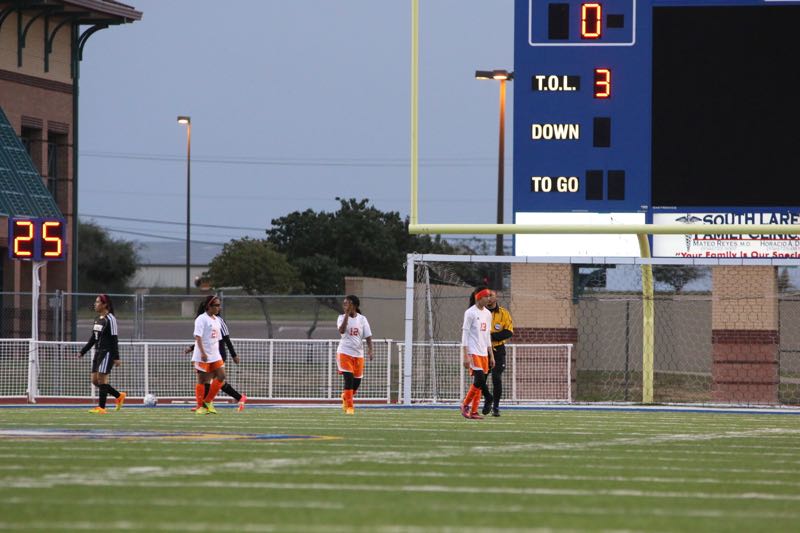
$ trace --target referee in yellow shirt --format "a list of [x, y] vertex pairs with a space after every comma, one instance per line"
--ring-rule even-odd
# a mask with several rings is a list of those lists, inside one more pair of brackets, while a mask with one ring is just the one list
[[484, 415], [491, 414], [496, 417], [500, 417], [499, 404], [502, 394], [502, 375], [506, 367], [506, 353], [505, 344], [513, 335], [513, 322], [509, 311], [498, 304], [496, 291], [491, 290], [486, 307], [490, 310], [492, 315], [491, 336], [495, 359], [494, 367], [490, 371], [493, 388], [491, 400], [488, 396], [482, 411]]

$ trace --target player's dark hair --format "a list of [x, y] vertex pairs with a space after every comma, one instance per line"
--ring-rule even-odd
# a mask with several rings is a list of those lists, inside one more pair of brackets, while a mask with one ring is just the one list
[[345, 299], [349, 300], [354, 307], [355, 305], [356, 311], [357, 313], [361, 313], [360, 306], [360, 301], [358, 297], [354, 295], [348, 295], [344, 297], [346, 298]]
[[471, 293], [469, 299], [469, 305], [468, 307], [475, 305], [476, 301], [475, 295], [483, 290], [488, 290], [488, 287], [483, 285], [474, 289]]
[[213, 294], [205, 297], [200, 304], [197, 310], [196, 317], [199, 316], [207, 311], [209, 304], [219, 297]]
[[103, 293], [104, 294], [99, 294], [98, 297], [101, 301], [106, 307], [109, 313], [114, 314], [113, 304], [109, 296], [108, 295]]

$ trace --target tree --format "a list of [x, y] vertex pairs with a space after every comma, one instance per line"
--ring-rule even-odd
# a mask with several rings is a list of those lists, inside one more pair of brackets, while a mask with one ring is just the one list
[[268, 338], [273, 338], [273, 330], [268, 301], [263, 295], [270, 294], [284, 294], [302, 291], [303, 285], [297, 271], [287, 260], [286, 256], [276, 251], [273, 245], [262, 239], [243, 238], [225, 244], [221, 253], [212, 260], [206, 273], [215, 287], [235, 286], [240, 287], [248, 294], [256, 295], [266, 320]]
[[689, 265], [669, 265], [657, 266], [653, 265], [653, 276], [656, 281], [668, 284], [673, 287], [676, 293], [681, 293], [683, 287], [692, 281], [701, 278], [707, 274], [709, 268]]
[[79, 221], [78, 232], [78, 287], [82, 292], [103, 293], [126, 292], [128, 282], [135, 273], [138, 265], [138, 259], [134, 243], [128, 241], [113, 239], [106, 230], [95, 223]]
[[369, 200], [344, 199], [338, 198], [340, 208], [334, 213], [312, 211], [294, 212], [272, 221], [272, 228], [267, 231], [267, 240], [274, 245], [276, 250], [287, 255], [290, 263], [296, 267], [308, 291], [313, 294], [343, 294], [343, 276], [365, 276], [392, 279], [403, 279], [405, 275], [406, 254], [411, 252], [428, 253], [459, 253], [459, 249], [448, 244], [439, 237], [433, 238], [426, 235], [409, 235], [408, 230], [408, 219], [403, 220], [398, 212], [384, 212], [369, 204]]

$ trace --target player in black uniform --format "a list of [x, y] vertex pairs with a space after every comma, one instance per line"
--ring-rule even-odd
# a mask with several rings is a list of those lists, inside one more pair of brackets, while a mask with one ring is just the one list
[[[220, 322], [221, 333], [222, 337], [219, 342], [219, 349], [223, 362], [227, 362], [228, 352], [229, 351], [234, 362], [238, 365], [241, 360], [235, 350], [229, 335], [228, 327], [220, 315], [215, 315]], [[226, 381], [224, 385], [220, 389], [237, 402], [237, 411], [242, 412], [248, 399], [246, 395], [241, 394]], [[206, 311], [207, 298], [198, 309], [197, 316]], [[210, 389], [210, 382], [205, 384], [205, 394], [207, 398]], [[184, 353], [187, 354], [192, 353], [194, 346], [188, 346]], [[191, 409], [194, 411], [198, 408], [196, 406]]]
[[99, 388], [99, 405], [88, 412], [99, 414], [106, 414], [106, 401], [109, 394], [116, 398], [115, 410], [120, 410], [126, 397], [125, 392], [118, 392], [108, 383], [109, 375], [113, 367], [120, 364], [118, 345], [117, 321], [113, 314], [113, 304], [107, 294], [99, 294], [95, 300], [94, 309], [98, 314], [94, 321], [92, 333], [87, 343], [79, 352], [79, 357], [83, 357], [94, 345], [95, 353], [92, 362], [92, 371], [91, 378], [94, 385]]

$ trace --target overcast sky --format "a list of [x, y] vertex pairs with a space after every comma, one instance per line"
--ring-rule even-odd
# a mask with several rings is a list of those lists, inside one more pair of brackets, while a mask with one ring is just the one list
[[[207, 0], [124, 0], [144, 13], [141, 21], [96, 33], [87, 43], [81, 68], [79, 212], [83, 220], [93, 219], [126, 240], [153, 241], [152, 234], [184, 241], [186, 213], [186, 130], [175, 119], [184, 114], [192, 116], [192, 241], [223, 242], [246, 235], [262, 237], [271, 220], [297, 210], [336, 210], [336, 197], [369, 198], [378, 209], [409, 215], [410, 0], [238, 0], [225, 3]], [[426, 0], [421, 2], [420, 222], [495, 222], [496, 210], [498, 83], [474, 80], [475, 69], [513, 68], [513, 0]], [[506, 192], [510, 190], [513, 83], [508, 95]], [[175, 224], [145, 223], [127, 219], [151, 219]], [[510, 221], [511, 199], [506, 195], [506, 221]]]

